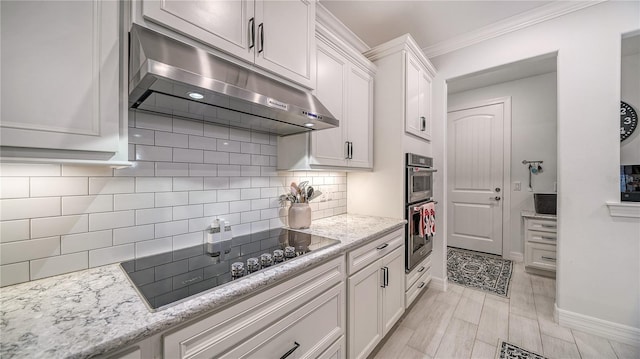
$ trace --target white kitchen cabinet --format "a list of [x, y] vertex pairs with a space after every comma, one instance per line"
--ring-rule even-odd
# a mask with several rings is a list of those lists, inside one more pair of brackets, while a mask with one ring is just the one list
[[524, 237], [525, 251], [524, 256], [525, 264], [525, 268], [528, 272], [550, 276], [555, 276], [557, 257], [557, 224], [556, 219], [544, 214], [543, 218], [538, 215], [531, 215], [525, 214], [524, 216]]
[[431, 255], [428, 255], [423, 261], [412, 269], [405, 277], [405, 307], [408, 308], [422, 291], [426, 289], [431, 279]]
[[342, 256], [298, 275], [287, 281], [182, 328], [165, 334], [163, 344], [164, 358], [203, 358], [220, 357], [233, 358], [256, 357], [281, 357], [292, 349], [291, 357], [317, 357], [324, 353], [345, 334], [345, 324], [346, 293], [344, 281], [344, 257]]
[[373, 165], [373, 83], [375, 67], [367, 60], [325, 29], [322, 25], [318, 24], [317, 52], [316, 57], [317, 78], [315, 95], [340, 122], [339, 127], [298, 135], [279, 138], [278, 147], [278, 169], [284, 170], [323, 169], [337, 168], [342, 169], [371, 169]]
[[348, 270], [351, 275], [348, 279], [348, 304], [349, 330], [347, 338], [349, 358], [366, 358], [404, 313], [404, 245], [398, 238], [402, 239], [403, 231], [397, 231], [391, 234], [353, 251], [348, 254]]
[[94, 1], [76, 2], [48, 1], [4, 1], [0, 2], [1, 24], [1, 70], [2, 74], [1, 107], [1, 137], [3, 161], [10, 157], [42, 157], [50, 159], [101, 160], [107, 161], [117, 157], [118, 151], [125, 151], [119, 158], [126, 163], [126, 145], [122, 145], [122, 138], [126, 139], [126, 112], [120, 108], [120, 84], [124, 74], [120, 70], [123, 47], [120, 41], [121, 27], [118, 1]]
[[315, 85], [315, 0], [277, 1], [257, 0], [210, 1], [160, 0], [141, 0], [134, 3], [136, 15], [141, 13], [144, 20], [133, 18], [137, 22], [150, 21], [249, 62], [280, 76], [310, 88]]
[[412, 52], [407, 52], [406, 57], [406, 105], [405, 128], [406, 132], [427, 140], [431, 140], [432, 132], [431, 99], [431, 95], [432, 79], [425, 67]]

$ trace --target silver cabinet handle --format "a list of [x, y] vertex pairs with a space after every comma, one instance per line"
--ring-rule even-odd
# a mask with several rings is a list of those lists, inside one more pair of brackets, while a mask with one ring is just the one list
[[426, 118], [423, 116], [421, 116], [420, 119], [421, 120], [420, 127], [420, 131], [425, 131], [426, 129]]
[[549, 257], [543, 256], [541, 258], [546, 260], [553, 261], [555, 262], [556, 260], [556, 258]]
[[349, 159], [350, 158], [349, 149], [349, 142], [347, 141], [345, 141], [345, 148], [344, 146], [345, 154], [345, 159]]
[[249, 21], [250, 44], [249, 49], [253, 48], [255, 45], [255, 19], [252, 17]]
[[349, 142], [349, 159], [353, 159], [353, 142]]
[[260, 45], [258, 51], [258, 53], [262, 53], [264, 49], [264, 26], [262, 22], [258, 27], [259, 34], [260, 40]]
[[546, 228], [555, 228], [558, 226], [556, 225], [551, 225], [545, 224], [541, 224], [541, 227]]
[[420, 289], [424, 287], [425, 286], [425, 282], [421, 282], [421, 284], [416, 288], [419, 289]]
[[380, 288], [385, 288], [386, 286], [386, 279], [385, 268], [380, 268], [381, 282]]
[[388, 267], [384, 267], [385, 279], [385, 286], [386, 288], [389, 284], [389, 269]]
[[299, 343], [294, 341], [294, 347], [285, 353], [280, 359], [285, 359], [293, 353], [300, 345]]
[[375, 248], [378, 250], [381, 250], [387, 247], [388, 245], [388, 243], [385, 243]]
[[422, 265], [420, 269], [419, 268], [417, 272], [419, 273], [424, 271], [425, 269], [424, 265], [423, 267]]

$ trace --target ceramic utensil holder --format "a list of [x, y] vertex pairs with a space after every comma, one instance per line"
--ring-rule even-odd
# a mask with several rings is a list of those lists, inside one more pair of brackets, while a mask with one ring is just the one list
[[292, 203], [289, 209], [288, 213], [288, 217], [289, 227], [293, 229], [300, 229], [309, 228], [311, 221], [311, 209], [308, 203]]

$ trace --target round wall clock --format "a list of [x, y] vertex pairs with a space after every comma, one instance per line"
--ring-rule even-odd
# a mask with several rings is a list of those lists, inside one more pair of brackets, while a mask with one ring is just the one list
[[630, 105], [625, 102], [621, 101], [620, 108], [620, 141], [623, 141], [629, 137], [630, 137], [638, 125], [638, 115], [634, 109]]

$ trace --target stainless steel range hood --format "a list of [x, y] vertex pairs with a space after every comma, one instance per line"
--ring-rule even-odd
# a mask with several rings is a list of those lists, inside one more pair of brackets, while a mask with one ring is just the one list
[[238, 65], [232, 63], [203, 50], [135, 24], [130, 32], [129, 81], [129, 108], [198, 120], [202, 120], [228, 126], [248, 129], [280, 135], [288, 135], [336, 127], [340, 123], [312, 94], [287, 85]]

